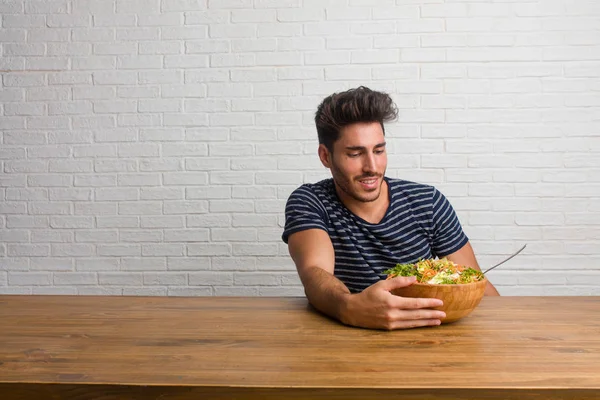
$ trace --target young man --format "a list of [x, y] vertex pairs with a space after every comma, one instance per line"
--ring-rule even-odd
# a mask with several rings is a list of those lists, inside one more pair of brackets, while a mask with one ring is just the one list
[[[383, 271], [400, 263], [413, 263], [421, 258], [446, 257], [458, 264], [479, 268], [474, 253], [453, 209], [445, 197], [431, 186], [385, 177], [387, 162], [384, 122], [396, 119], [398, 109], [387, 94], [360, 87], [329, 96], [319, 105], [315, 118], [319, 141], [318, 154], [323, 165], [331, 170], [332, 178], [313, 184], [302, 185], [291, 194], [286, 205], [286, 222], [282, 238], [288, 245], [290, 254], [296, 265], [308, 299], [312, 305], [324, 313], [348, 325], [389, 330], [434, 325], [438, 325], [445, 313], [430, 309], [441, 305], [441, 300], [404, 298], [390, 294], [392, 289], [413, 284], [415, 277], [399, 277], [387, 280]], [[485, 295], [499, 295], [493, 285], [488, 284]]]

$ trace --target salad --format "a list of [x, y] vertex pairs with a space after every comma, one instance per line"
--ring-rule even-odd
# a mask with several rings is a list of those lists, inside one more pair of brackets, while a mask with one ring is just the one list
[[398, 276], [416, 276], [418, 283], [439, 284], [460, 284], [471, 283], [483, 280], [484, 276], [481, 272], [473, 268], [456, 264], [446, 258], [440, 259], [432, 259], [420, 260], [413, 264], [398, 264], [393, 268], [383, 271], [388, 275], [387, 280]]

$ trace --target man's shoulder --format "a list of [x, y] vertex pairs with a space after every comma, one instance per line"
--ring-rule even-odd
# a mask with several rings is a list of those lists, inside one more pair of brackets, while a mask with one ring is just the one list
[[388, 178], [387, 180], [392, 197], [400, 196], [409, 200], [412, 199], [431, 199], [436, 189], [434, 186], [402, 179], [392, 178]]
[[333, 193], [334, 188], [333, 183], [333, 178], [328, 178], [315, 183], [307, 183], [303, 184], [295, 189], [291, 194], [289, 198], [291, 199], [299, 197], [303, 197], [308, 196], [317, 199], [322, 200], [330, 197]]

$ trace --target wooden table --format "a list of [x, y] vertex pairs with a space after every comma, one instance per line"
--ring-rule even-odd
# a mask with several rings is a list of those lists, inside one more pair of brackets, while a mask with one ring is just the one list
[[0, 396], [1, 400], [24, 399], [260, 399], [372, 399], [378, 397], [400, 399], [600, 399], [600, 297], [486, 297], [470, 316], [451, 325], [389, 332], [346, 327], [315, 312], [304, 298], [219, 298], [44, 296], [0, 296]]

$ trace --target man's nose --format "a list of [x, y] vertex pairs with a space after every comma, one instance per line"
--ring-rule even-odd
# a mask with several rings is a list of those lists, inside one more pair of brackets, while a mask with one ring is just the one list
[[365, 158], [365, 160], [363, 164], [363, 171], [368, 172], [374, 172], [376, 169], [375, 165], [376, 165], [375, 161], [375, 157], [374, 154], [367, 154]]

